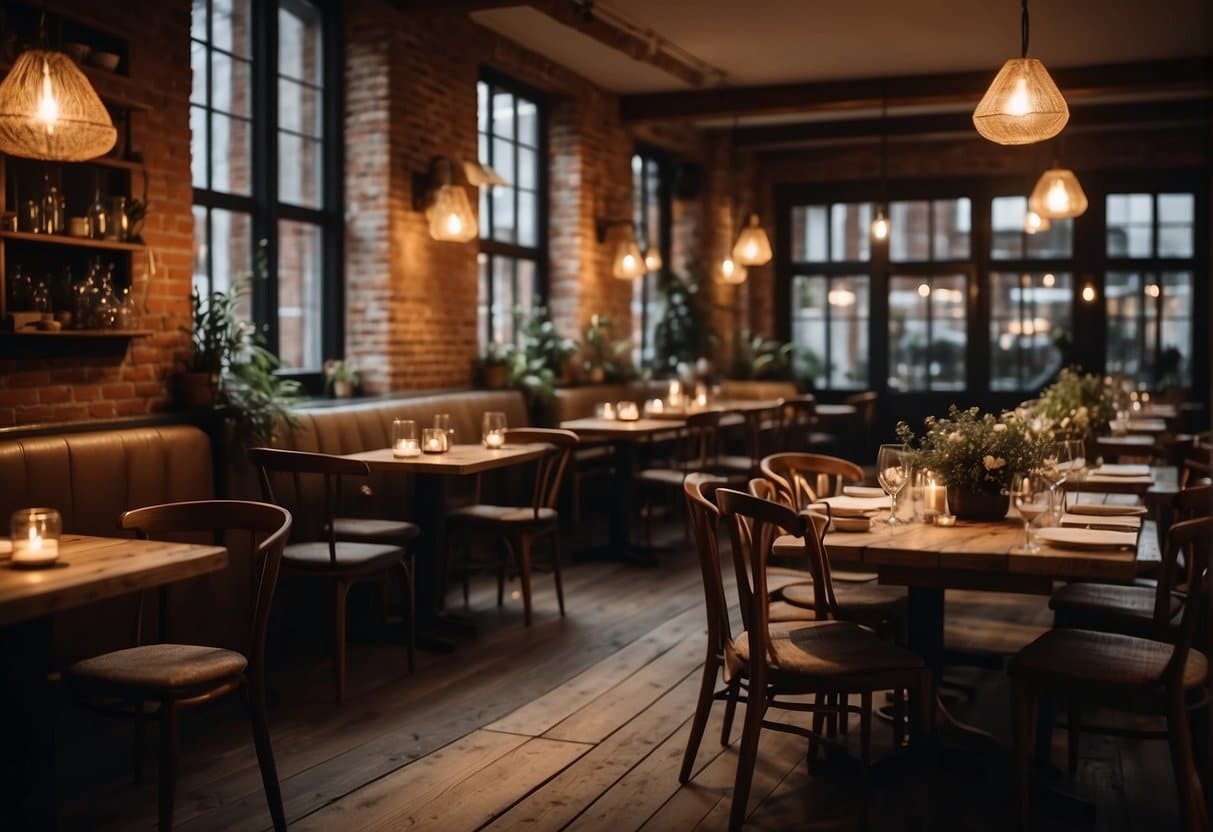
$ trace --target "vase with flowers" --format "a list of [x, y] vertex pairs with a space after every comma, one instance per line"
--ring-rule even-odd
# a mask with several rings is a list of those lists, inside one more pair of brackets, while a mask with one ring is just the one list
[[959, 519], [987, 521], [1001, 519], [1007, 514], [1008, 500], [1006, 493], [1013, 475], [1040, 469], [1052, 441], [1052, 435], [1038, 423], [1020, 413], [1009, 411], [1001, 414], [983, 413], [977, 407], [961, 410], [953, 404], [946, 418], [929, 417], [924, 421], [925, 433], [919, 438], [904, 421], [897, 425], [898, 438], [913, 452], [915, 468], [930, 470], [947, 487], [948, 507]]
[[1063, 368], [1055, 382], [1043, 391], [1030, 410], [1031, 416], [1045, 421], [1057, 440], [1080, 440], [1090, 444], [1097, 436], [1108, 432], [1111, 420], [1116, 417], [1115, 392], [1099, 375], [1081, 373], [1077, 368]]

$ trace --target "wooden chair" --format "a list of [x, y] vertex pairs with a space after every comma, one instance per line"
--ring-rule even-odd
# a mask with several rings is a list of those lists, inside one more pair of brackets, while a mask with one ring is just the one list
[[530, 627], [532, 620], [531, 578], [534, 543], [545, 537], [550, 540], [552, 565], [560, 615], [565, 614], [560, 562], [557, 502], [561, 485], [573, 447], [579, 442], [577, 434], [567, 430], [534, 428], [506, 430], [506, 442], [510, 444], [544, 443], [549, 448], [537, 462], [530, 504], [525, 506], [480, 504], [478, 493], [476, 503], [450, 512], [447, 523], [449, 561], [457, 543], [461, 543], [463, 555], [456, 567], [462, 574], [464, 601], [468, 602], [468, 577], [470, 566], [466, 561], [471, 537], [476, 534], [493, 537], [502, 544], [496, 567], [498, 578], [497, 606], [503, 604], [505, 571], [511, 559], [518, 571], [523, 595], [525, 624]]
[[811, 394], [805, 394], [784, 400], [784, 427], [781, 451], [790, 451], [809, 452], [814, 449], [828, 446], [836, 442], [836, 437], [828, 433], [819, 432], [817, 428], [819, 423], [816, 410], [816, 398]]
[[[835, 719], [859, 713], [863, 762], [869, 763], [872, 693], [878, 691], [902, 689], [913, 692], [918, 709], [914, 738], [928, 754], [928, 764], [921, 769], [930, 773], [933, 742], [929, 727], [933, 704], [931, 671], [915, 653], [887, 642], [856, 624], [831, 619], [827, 598], [833, 584], [818, 533], [826, 518], [802, 512], [723, 487], [715, 495], [721, 516], [728, 523], [744, 632], [725, 640], [726, 680], [746, 678], [749, 687], [729, 828], [738, 829], [744, 821], [760, 734], [763, 727], [807, 736], [811, 755], [819, 743], [833, 744], [835, 740], [820, 733], [828, 715]], [[818, 595], [813, 622], [807, 626], [772, 629], [767, 572], [771, 547], [780, 530], [805, 537], [808, 566]], [[770, 708], [813, 712], [813, 730], [764, 718]], [[857, 709], [845, 703], [850, 694], [859, 694], [861, 703]], [[814, 702], [792, 701], [784, 697], [814, 695]]]
[[844, 402], [857, 408], [857, 420], [852, 424], [851, 435], [858, 437], [856, 452], [862, 454], [862, 459], [875, 458], [875, 446], [871, 438], [878, 435], [876, 430], [878, 393], [874, 391], [865, 391], [845, 397]]
[[302, 478], [308, 476], [321, 478], [323, 485], [323, 531], [325, 539], [292, 543], [286, 547], [283, 557], [284, 574], [332, 581], [334, 593], [334, 654], [336, 702], [344, 701], [346, 685], [346, 604], [350, 586], [360, 581], [380, 578], [398, 569], [408, 631], [407, 656], [409, 673], [415, 669], [415, 614], [413, 557], [409, 551], [396, 543], [338, 540], [336, 511], [343, 477], [368, 477], [369, 469], [365, 462], [332, 455], [268, 448], [254, 448], [248, 452], [250, 462], [259, 468], [263, 494], [268, 501], [282, 504], [281, 496], [275, 493], [271, 473], [289, 474], [296, 497], [302, 492]]
[[[1181, 550], [1164, 547], [1163, 559], [1155, 585], [1124, 585], [1077, 582], [1068, 584], [1054, 593], [1049, 604], [1054, 613], [1054, 627], [1094, 630], [1117, 633], [1165, 641], [1173, 638], [1191, 579], [1190, 563], [1170, 559], [1180, 557]], [[1203, 485], [1184, 489], [1177, 495], [1175, 507], [1177, 519], [1182, 520], [1208, 516], [1213, 502], [1213, 486]]]
[[1188, 711], [1208, 708], [1206, 685], [1208, 666], [1207, 657], [1192, 647], [1195, 631], [1206, 612], [1207, 573], [1213, 518], [1205, 517], [1180, 522], [1170, 527], [1165, 560], [1177, 563], [1179, 550], [1184, 550], [1190, 565], [1189, 592], [1174, 643], [1120, 634], [1074, 629], [1056, 629], [1044, 634], [1019, 652], [1007, 665], [1011, 682], [1020, 829], [1027, 830], [1030, 816], [1028, 772], [1040, 699], [1067, 704], [1070, 714], [1070, 763], [1075, 765], [1080, 711], [1085, 708], [1105, 708], [1165, 715], [1181, 815], [1186, 831], [1207, 830], [1209, 821], [1194, 760]]
[[160, 831], [172, 828], [177, 773], [179, 712], [214, 700], [245, 687], [263, 786], [275, 830], [287, 829], [266, 716], [265, 687], [265, 634], [284, 549], [291, 526], [291, 514], [280, 507], [255, 502], [211, 500], [149, 506], [126, 512], [121, 519], [122, 528], [136, 530], [141, 538], [209, 531], [219, 543], [228, 534], [247, 533], [252, 541], [253, 608], [244, 652], [215, 647], [165, 643], [141, 645], [79, 661], [64, 674], [78, 700], [99, 710], [133, 716], [136, 721], [135, 774], [141, 769], [145, 719], [149, 712], [157, 715], [160, 726], [158, 821]]
[[783, 417], [783, 402], [781, 399], [776, 405], [756, 410], [749, 410], [744, 413], [744, 455], [720, 454], [715, 461], [715, 470], [743, 475], [748, 477], [758, 472], [760, 462], [764, 455], [764, 436], [768, 433], [774, 433], [777, 437], [782, 433]]

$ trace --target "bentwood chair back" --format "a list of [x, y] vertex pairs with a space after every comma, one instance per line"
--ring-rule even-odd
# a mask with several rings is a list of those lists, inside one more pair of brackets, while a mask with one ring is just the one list
[[201, 532], [210, 533], [218, 545], [236, 541], [237, 536], [249, 536], [254, 604], [242, 652], [207, 646], [172, 644], [141, 645], [77, 662], [65, 673], [80, 701], [99, 710], [133, 716], [136, 724], [135, 768], [137, 777], [142, 761], [145, 716], [153, 704], [160, 723], [158, 822], [162, 831], [172, 827], [177, 769], [177, 715], [180, 710], [206, 703], [246, 686], [254, 739], [263, 785], [275, 830], [285, 830], [286, 824], [267, 722], [264, 684], [266, 629], [292, 519], [287, 510], [264, 503], [224, 500], [208, 500], [149, 506], [126, 512], [120, 521], [123, 528], [136, 530], [140, 538], [151, 538]]
[[774, 483], [783, 502], [799, 510], [827, 497], [840, 494], [844, 484], [862, 482], [864, 470], [857, 464], [835, 456], [800, 452], [787, 452], [769, 455], [760, 461], [761, 473]]

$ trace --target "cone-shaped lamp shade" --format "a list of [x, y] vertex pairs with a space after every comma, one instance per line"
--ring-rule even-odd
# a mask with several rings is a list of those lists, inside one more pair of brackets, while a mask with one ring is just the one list
[[508, 184], [506, 180], [491, 167], [476, 160], [462, 162], [465, 176], [469, 184], [474, 187], [486, 187], [491, 188]]
[[747, 276], [747, 269], [743, 266], [736, 262], [731, 258], [726, 258], [721, 262], [719, 275], [722, 283], [733, 285], [743, 284]]
[[1042, 218], [1055, 219], [1078, 217], [1087, 210], [1088, 200], [1076, 176], [1071, 170], [1058, 167], [1053, 167], [1043, 173], [1035, 186], [1029, 199], [1028, 207]]
[[974, 111], [973, 122], [978, 132], [987, 139], [1002, 145], [1017, 145], [1035, 143], [1048, 139], [1059, 134], [1068, 121], [1069, 111], [1064, 97], [1041, 62], [1033, 58], [1014, 58], [1006, 61]]
[[758, 214], [751, 214], [748, 225], [741, 232], [732, 250], [732, 259], [736, 265], [751, 267], [764, 265], [772, 259], [772, 250], [766, 233], [759, 223]]
[[613, 263], [613, 275], [617, 278], [623, 280], [632, 280], [643, 276], [647, 270], [645, 259], [640, 250], [634, 237], [630, 232], [621, 237], [616, 247], [615, 257]]
[[41, 50], [30, 50], [21, 54], [0, 86], [0, 150], [11, 155], [35, 159], [61, 161], [86, 161], [103, 155], [111, 150], [116, 140], [116, 132], [109, 114], [86, 77], [65, 53]]
[[465, 189], [461, 186], [448, 184], [440, 187], [436, 190], [431, 204], [426, 211], [431, 238], [441, 241], [466, 242], [478, 237], [478, 225], [476, 217], [471, 208]]
[[644, 252], [644, 260], [646, 271], [650, 273], [660, 271], [663, 265], [663, 261], [661, 255], [656, 249], [650, 248]]
[[883, 206], [877, 208], [877, 215], [871, 225], [871, 234], [874, 239], [878, 241], [884, 241], [888, 239], [891, 229], [891, 225]]
[[1051, 226], [1051, 221], [1046, 217], [1042, 216], [1035, 211], [1030, 209], [1025, 212], [1023, 223], [1023, 231], [1029, 235], [1048, 231]]

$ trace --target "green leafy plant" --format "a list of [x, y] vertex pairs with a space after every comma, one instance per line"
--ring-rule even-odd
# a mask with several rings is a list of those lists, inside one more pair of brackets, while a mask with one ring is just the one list
[[1009, 487], [1013, 473], [1033, 471], [1041, 467], [1054, 439], [1053, 434], [1037, 420], [1030, 419], [1022, 412], [1008, 411], [998, 415], [983, 413], [976, 407], [961, 411], [953, 404], [947, 418], [928, 417], [924, 420], [925, 434], [919, 438], [905, 422], [899, 422], [896, 428], [897, 436], [913, 452], [915, 465], [932, 470], [947, 486], [978, 494], [997, 494]]
[[741, 379], [792, 380], [796, 374], [796, 359], [801, 351], [792, 342], [784, 343], [745, 331], [743, 331], [737, 341], [737, 351], [734, 367], [734, 375]]
[[324, 362], [323, 369], [326, 390], [332, 391], [340, 385], [348, 385], [351, 389], [357, 386], [360, 380], [358, 371], [352, 362], [336, 359], [331, 359]]
[[560, 335], [551, 319], [547, 307], [539, 305], [535, 307], [528, 317], [520, 310], [515, 310], [515, 327], [519, 335], [520, 345], [507, 354], [510, 386], [520, 389], [531, 399], [546, 403], [554, 400], [557, 383], [563, 373], [565, 364], [579, 350], [575, 340]]
[[1055, 382], [1043, 391], [1031, 410], [1033, 416], [1043, 419], [1058, 439], [1089, 440], [1107, 431], [1111, 420], [1115, 417], [1115, 392], [1105, 384], [1102, 378], [1094, 374], [1083, 374], [1078, 368], [1062, 368]]
[[659, 288], [664, 300], [662, 315], [655, 328], [654, 341], [656, 356], [653, 368], [656, 375], [674, 374], [680, 364], [695, 366], [701, 359], [708, 359], [714, 352], [718, 342], [711, 330], [711, 306], [703, 290], [706, 273], [700, 264], [691, 264], [684, 279], [670, 273], [664, 274]]
[[631, 359], [632, 349], [632, 342], [630, 338], [612, 339], [613, 321], [608, 317], [595, 314], [591, 318], [590, 322], [585, 331], [582, 344], [584, 359], [584, 368], [593, 381], [596, 371], [600, 371], [601, 381], [614, 382], [630, 380], [636, 376], [636, 371]]

